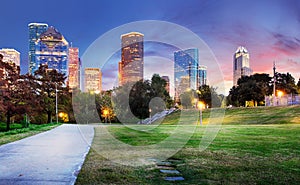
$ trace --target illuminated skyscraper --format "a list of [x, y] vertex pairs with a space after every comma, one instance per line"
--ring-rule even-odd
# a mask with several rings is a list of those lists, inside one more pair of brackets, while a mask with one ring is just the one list
[[234, 55], [233, 60], [233, 85], [236, 86], [239, 78], [240, 78], [243, 76], [248, 76], [252, 75], [252, 69], [250, 68], [249, 59], [249, 54], [246, 48], [241, 46], [239, 46]]
[[85, 68], [84, 73], [84, 91], [87, 92], [101, 92], [102, 88], [102, 74], [100, 68]]
[[199, 85], [197, 85], [199, 89], [200, 86], [207, 85], [207, 66], [200, 65], [198, 69], [198, 75], [197, 84]]
[[69, 67], [68, 84], [71, 91], [74, 88], [78, 88], [80, 87], [79, 74], [80, 67], [79, 58], [79, 49], [74, 47], [70, 47], [72, 48], [69, 48]]
[[192, 89], [196, 90], [198, 87], [197, 80], [198, 82], [198, 74], [199, 62], [198, 49], [196, 48], [191, 48], [193, 49], [189, 49], [182, 51], [176, 51], [174, 54], [174, 73], [175, 83], [175, 99], [177, 99], [178, 101], [179, 96], [187, 90]]
[[4, 55], [3, 56], [3, 62], [5, 62], [13, 64], [13, 62], [16, 66], [20, 66], [20, 53], [14, 49], [6, 48], [2, 48], [4, 49], [0, 49], [0, 54]]
[[140, 80], [143, 80], [144, 61], [143, 60], [144, 54], [143, 43], [144, 35], [140, 33], [136, 32], [129, 32], [131, 33], [124, 34], [121, 36], [121, 40], [122, 52], [121, 61], [119, 64], [119, 85], [123, 85], [129, 82], [136, 82]]
[[33, 74], [33, 68], [36, 68], [36, 58], [35, 54], [36, 50], [36, 46], [35, 44], [38, 39], [42, 33], [46, 31], [48, 27], [48, 25], [43, 23], [30, 23], [29, 25], [28, 23], [29, 37], [29, 54], [28, 52], [29, 59], [28, 57], [29, 65], [29, 73], [32, 74]]
[[31, 72], [34, 73], [38, 68], [41, 64], [47, 64], [49, 69], [54, 69], [63, 74], [68, 75], [68, 49], [69, 45], [68, 43], [61, 33], [58, 32], [55, 28], [51, 26], [47, 30], [47, 31], [42, 33], [36, 42], [35, 59], [35, 65], [32, 66]]

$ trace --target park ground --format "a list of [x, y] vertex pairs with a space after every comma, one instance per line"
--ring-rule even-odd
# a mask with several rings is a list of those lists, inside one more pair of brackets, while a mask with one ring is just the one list
[[[192, 136], [183, 148], [172, 157], [174, 164], [185, 180], [177, 182], [168, 182], [164, 180], [165, 174], [160, 173], [159, 169], [154, 165], [149, 165], [136, 167], [121, 165], [104, 158], [98, 152], [95, 139], [83, 166], [78, 176], [76, 184], [298, 184], [300, 181], [300, 106], [293, 106], [289, 107], [269, 107], [247, 108], [238, 108], [226, 109], [223, 123], [216, 137], [209, 147], [203, 151], [199, 151], [199, 145], [205, 129], [210, 114], [210, 110], [203, 111], [203, 126], [197, 126], [195, 131]], [[178, 120], [180, 116], [180, 111], [167, 117], [156, 127], [145, 133], [122, 125], [117, 125], [107, 126], [109, 131], [114, 137], [123, 142], [135, 146], [141, 146], [154, 144], [163, 140], [169, 136], [177, 125]], [[101, 127], [95, 127], [95, 135], [99, 134]], [[185, 125], [187, 127], [197, 123], [187, 121]], [[188, 113], [183, 115], [188, 121], [191, 117]], [[139, 127], [150, 127], [147, 125]]]

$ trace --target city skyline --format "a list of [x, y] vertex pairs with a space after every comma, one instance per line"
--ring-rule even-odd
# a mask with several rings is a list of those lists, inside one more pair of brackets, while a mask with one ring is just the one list
[[[5, 18], [2, 22], [3, 25], [9, 25], [0, 30], [0, 48], [13, 48], [21, 53], [21, 74], [28, 72], [28, 36], [27, 25], [32, 22], [40, 22], [55, 26], [59, 30], [63, 33], [67, 40], [74, 43], [74, 47], [80, 48], [80, 57], [90, 44], [101, 35], [107, 31], [116, 27], [133, 21], [146, 20], [162, 20], [172, 22], [183, 26], [194, 32], [207, 43], [215, 55], [224, 74], [224, 79], [227, 87], [226, 92], [233, 85], [232, 68], [232, 54], [239, 45], [245, 46], [251, 53], [251, 65], [254, 73], [265, 73], [272, 74], [272, 67], [273, 61], [276, 61], [278, 71], [283, 73], [290, 72], [297, 81], [300, 76], [299, 70], [300, 66], [300, 24], [300, 14], [299, 12], [300, 2], [292, 0], [288, 2], [282, 0], [255, 2], [241, 0], [238, 4], [234, 1], [195, 1], [191, 0], [187, 1], [165, 1], [161, 2], [159, 7], [154, 1], [145, 1], [141, 4], [136, 1], [116, 2], [112, 1], [108, 2], [99, 2], [95, 1], [88, 3], [80, 1], [74, 1], [71, 8], [66, 10], [65, 14], [52, 14], [55, 7], [55, 3], [45, 7], [35, 0], [27, 2], [13, 0], [3, 2], [3, 7], [7, 7], [13, 4], [18, 4], [17, 13], [13, 16], [8, 9], [2, 9], [0, 15]], [[58, 1], [62, 7], [71, 5], [66, 1]], [[153, 52], [150, 45], [145, 48], [145, 54]], [[111, 73], [117, 74], [118, 65], [112, 69]], [[106, 74], [104, 70], [103, 75], [103, 79], [110, 78], [110, 74]], [[37, 11], [27, 11], [29, 7]], [[138, 10], [131, 12], [129, 7]], [[104, 89], [107, 87], [107, 83], [103, 83]], [[82, 12], [79, 14], [75, 14], [71, 12]], [[154, 71], [157, 69], [153, 67], [150, 69]], [[149, 66], [145, 60], [145, 66]], [[19, 17], [22, 14], [27, 15]]]

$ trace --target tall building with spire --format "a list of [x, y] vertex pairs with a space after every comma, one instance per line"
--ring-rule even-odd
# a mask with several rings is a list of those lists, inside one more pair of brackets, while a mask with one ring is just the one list
[[239, 46], [235, 53], [233, 57], [233, 85], [236, 86], [237, 86], [238, 80], [240, 78], [243, 76], [248, 76], [252, 75], [252, 70], [250, 67], [249, 57], [249, 53], [245, 47], [241, 46]]
[[45, 32], [48, 28], [48, 25], [44, 23], [30, 23], [29, 25], [28, 23], [29, 39], [29, 50], [28, 57], [29, 65], [28, 63], [29, 69], [29, 73], [32, 74], [33, 74], [33, 69], [37, 68], [36, 67], [36, 42], [39, 38], [41, 34]]
[[44, 64], [48, 65], [49, 70], [50, 69], [54, 69], [63, 74], [68, 75], [68, 52], [69, 44], [62, 34], [56, 29], [55, 28], [51, 26], [52, 27], [48, 27], [47, 31], [43, 32], [35, 43], [36, 48], [35, 53], [35, 63], [31, 68], [31, 73], [33, 73], [38, 69], [40, 65], [44, 65]]
[[68, 76], [68, 83], [70, 90], [71, 90], [75, 88], [80, 88], [80, 82], [79, 73], [80, 69], [79, 52], [79, 48], [74, 47], [70, 47], [68, 52], [69, 56], [68, 61], [69, 61], [68, 68], [69, 71]]
[[143, 39], [144, 41], [144, 35], [138, 32], [132, 32], [125, 34], [121, 35], [121, 42], [122, 49], [121, 60], [119, 63], [119, 84], [120, 86], [125, 84], [129, 82], [133, 82], [133, 83], [138, 81], [143, 80], [144, 70], [144, 44]]

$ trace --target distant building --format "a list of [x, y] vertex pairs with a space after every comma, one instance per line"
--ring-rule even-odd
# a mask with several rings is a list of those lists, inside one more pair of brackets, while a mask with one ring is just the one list
[[[1, 50], [0, 55], [0, 59], [1, 63], [0, 68], [0, 95], [4, 95], [2, 94], [7, 90], [8, 86], [8, 81], [4, 79], [6, 79], [9, 77], [10, 73], [11, 72], [12, 72], [16, 74], [20, 74], [20, 66], [16, 64], [16, 62], [12, 60], [14, 60], [16, 59], [14, 55], [15, 53], [15, 49], [13, 53], [13, 54], [9, 51], [8, 53], [7, 50]], [[5, 65], [5, 63], [9, 65], [7, 66], [11, 66], [11, 67], [7, 72], [7, 69]], [[16, 52], [18, 53], [17, 50]]]
[[35, 64], [32, 68], [32, 73], [33, 73], [37, 70], [40, 65], [44, 64], [48, 65], [49, 70], [50, 69], [54, 69], [63, 74], [68, 75], [68, 49], [69, 45], [68, 43], [61, 33], [57, 31], [54, 27], [50, 26], [47, 30], [47, 31], [42, 33], [39, 38], [36, 42], [36, 49], [35, 53], [36, 59]]
[[168, 93], [170, 93], [170, 80], [168, 76], [162, 76], [163, 77], [160, 77], [166, 81], [166, 85], [165, 88]]
[[191, 49], [176, 51], [174, 54], [174, 65], [175, 95], [175, 99], [178, 99], [180, 95], [186, 91], [187, 90], [192, 89], [196, 90], [198, 87], [197, 81], [198, 77], [199, 59], [198, 50], [197, 48], [193, 48]]
[[20, 53], [14, 49], [7, 48], [4, 48], [0, 49], [0, 54], [4, 55], [3, 56], [3, 62], [6, 62], [12, 64], [14, 63], [16, 66], [20, 66]]
[[129, 82], [136, 82], [142, 80], [143, 80], [144, 71], [144, 63], [143, 59], [144, 55], [144, 44], [143, 46], [144, 35], [140, 33], [136, 32], [129, 32], [131, 33], [123, 34], [121, 37], [122, 54], [120, 63], [119, 64], [119, 84], [120, 86], [125, 84]]
[[68, 83], [70, 90], [74, 89], [75, 88], [80, 88], [80, 73], [79, 75], [80, 68], [79, 53], [79, 49], [74, 47], [70, 47], [69, 50], [69, 59], [68, 57], [69, 62], [68, 69], [69, 67]]
[[102, 74], [100, 68], [85, 68], [84, 73], [84, 91], [87, 92], [101, 92], [102, 90]]
[[198, 68], [198, 72], [197, 85], [199, 87], [205, 85], [207, 85], [207, 66], [200, 65]]
[[29, 67], [29, 73], [32, 74], [33, 74], [33, 69], [34, 69], [38, 68], [36, 66], [36, 42], [39, 38], [41, 34], [45, 32], [48, 28], [48, 25], [44, 23], [30, 23], [29, 25], [28, 23], [29, 37], [29, 51], [28, 55]]
[[237, 86], [238, 79], [242, 77], [243, 76], [248, 76], [252, 75], [252, 69], [250, 68], [249, 57], [249, 53], [245, 47], [239, 46], [234, 55], [233, 60], [233, 85], [236, 86]]

